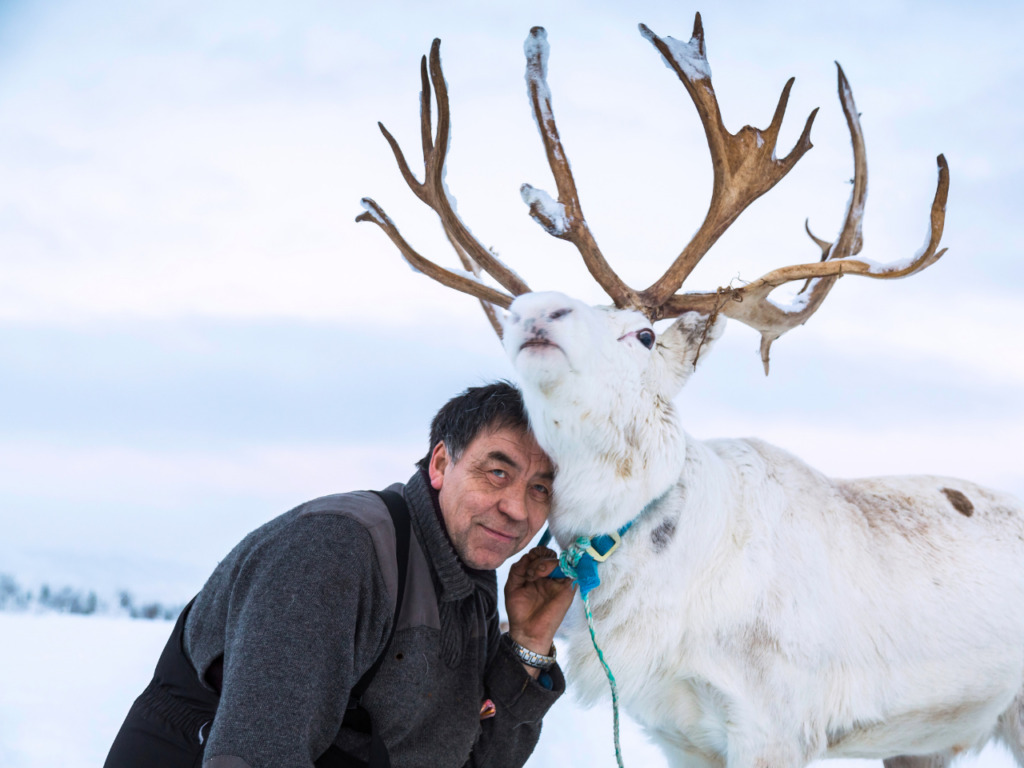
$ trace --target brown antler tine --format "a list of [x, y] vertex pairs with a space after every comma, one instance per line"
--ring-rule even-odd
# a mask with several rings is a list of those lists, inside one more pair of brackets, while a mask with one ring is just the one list
[[636, 293], [621, 280], [604, 258], [584, 218], [573, 174], [562, 144], [551, 106], [551, 93], [546, 79], [548, 48], [546, 29], [538, 26], [532, 28], [524, 46], [526, 57], [526, 79], [531, 107], [557, 188], [558, 200], [553, 201], [547, 193], [524, 183], [520, 190], [522, 198], [530, 208], [530, 215], [551, 235], [572, 242], [576, 247], [590, 273], [618, 307], [640, 308]]
[[822, 252], [821, 260], [823, 261], [827, 259], [830, 251], [832, 247], [832, 243], [819, 238], [814, 235], [809, 228], [809, 218], [805, 220], [805, 230], [808, 235], [818, 246]]
[[853, 187], [843, 226], [831, 252], [830, 259], [845, 258], [859, 253], [863, 247], [862, 222], [867, 191], [867, 165], [865, 143], [858, 113], [849, 83], [840, 65], [836, 62], [837, 69], [838, 93], [851, 137], [854, 157], [854, 172]]
[[500, 284], [515, 296], [531, 291], [519, 276], [500, 261], [474, 237], [456, 213], [453, 200], [445, 188], [444, 171], [450, 127], [450, 111], [447, 88], [440, 62], [440, 39], [435, 39], [431, 48], [429, 60], [429, 70], [438, 105], [438, 114], [436, 136], [428, 165], [427, 183], [433, 199], [432, 206], [440, 217], [444, 228], [474, 260]]
[[940, 259], [947, 249], [937, 250], [944, 228], [944, 221], [950, 181], [948, 165], [944, 154], [939, 154], [936, 159], [938, 170], [938, 182], [930, 213], [929, 241], [924, 247], [920, 258], [924, 263], [920, 270], [931, 265]]
[[369, 198], [363, 198], [361, 202], [366, 212], [356, 217], [356, 222], [372, 222], [380, 226], [398, 248], [411, 267], [445, 286], [473, 296], [481, 300], [506, 308], [511, 304], [513, 297], [501, 293], [477, 281], [442, 268], [422, 256], [413, 249], [401, 235], [397, 227], [387, 214], [376, 202]]
[[[391, 148], [398, 164], [400, 172], [407, 184], [422, 202], [431, 205], [426, 180], [429, 175], [429, 164], [433, 149], [431, 133], [432, 128], [431, 111], [431, 94], [429, 78], [427, 72], [426, 56], [422, 56], [421, 61], [421, 86], [420, 99], [421, 135], [425, 172], [425, 183], [420, 183], [412, 172], [397, 141], [380, 121], [378, 126]], [[439, 44], [439, 40], [435, 39], [435, 44]]]
[[665, 63], [682, 81], [695, 105], [704, 127], [712, 160], [714, 179], [711, 204], [702, 226], [662, 277], [640, 294], [642, 303], [649, 308], [661, 308], [679, 288], [701, 259], [745, 208], [780, 181], [811, 147], [810, 132], [817, 110], [811, 113], [795, 146], [785, 158], [776, 159], [775, 152], [778, 135], [793, 82], [792, 78], [785, 86], [769, 127], [761, 131], [746, 125], [735, 134], [730, 134], [724, 127], [706, 56], [706, 42], [701, 19], [697, 13], [692, 37], [688, 43], [658, 36], [643, 24], [639, 26], [641, 33], [661, 54]]
[[[832, 247], [832, 243], [818, 238], [813, 234], [809, 228], [809, 219], [805, 219], [805, 230], [810, 238], [818, 245], [822, 252], [821, 261], [825, 261], [828, 257]], [[808, 279], [797, 294], [803, 294], [811, 286], [812, 280]]]
[[[504, 287], [516, 295], [530, 291], [525, 283], [476, 240], [458, 217], [444, 184], [444, 168], [450, 128], [450, 116], [447, 90], [440, 64], [440, 39], [434, 39], [429, 58], [421, 57], [420, 124], [425, 173], [423, 183], [419, 182], [411, 170], [397, 141], [382, 124], [377, 123], [393, 152], [401, 174], [415, 195], [438, 214], [445, 234], [466, 270], [474, 279], [442, 268], [418, 254], [403, 238], [394, 223], [375, 202], [367, 198], [362, 201], [366, 212], [357, 217], [357, 221], [373, 221], [385, 231], [412, 267], [442, 284], [478, 298], [490, 323], [500, 338], [503, 329], [493, 306], [508, 307], [513, 298], [479, 282], [481, 265]], [[431, 92], [432, 78], [438, 105], [437, 141], [432, 137]]]
[[421, 201], [430, 205], [429, 195], [425, 183], [421, 183], [417, 180], [409, 167], [399, 144], [381, 122], [378, 122], [378, 127], [390, 146], [393, 152], [401, 174], [406, 183]]
[[421, 61], [421, 91], [420, 95], [421, 113], [421, 138], [425, 167], [433, 149], [432, 138], [431, 95], [431, 89], [427, 65], [427, 56], [422, 56]]

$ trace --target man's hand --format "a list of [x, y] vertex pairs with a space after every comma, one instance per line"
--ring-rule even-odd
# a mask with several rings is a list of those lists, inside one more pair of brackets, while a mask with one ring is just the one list
[[[536, 653], [549, 656], [555, 634], [571, 604], [575, 590], [570, 579], [548, 579], [549, 574], [559, 565], [555, 553], [546, 547], [537, 547], [531, 550], [512, 566], [504, 591], [509, 623], [509, 635], [515, 642]], [[524, 664], [525, 669], [534, 678], [538, 677], [540, 670]]]

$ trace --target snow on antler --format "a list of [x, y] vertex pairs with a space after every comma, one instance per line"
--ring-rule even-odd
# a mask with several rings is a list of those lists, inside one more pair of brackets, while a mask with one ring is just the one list
[[[662, 38], [668, 50], [671, 60], [663, 53], [662, 57], [666, 67], [674, 70], [673, 63], [680, 69], [692, 80], [711, 79], [712, 75], [710, 66], [706, 57], [706, 47], [703, 35], [694, 35], [687, 43], [669, 36]], [[644, 23], [637, 26], [644, 38], [653, 43], [657, 37]]]
[[[545, 135], [545, 127], [554, 120], [551, 104], [552, 96], [547, 81], [548, 60], [550, 53], [550, 46], [547, 39], [547, 31], [542, 27], [533, 27], [523, 46], [527, 62], [525, 77], [528, 96], [531, 101], [536, 101], [538, 105], [532, 112], [535, 124], [543, 139]], [[561, 152], [559, 146], [556, 151]]]
[[520, 193], [523, 200], [530, 208], [531, 217], [550, 234], [557, 237], [561, 237], [569, 231], [569, 221], [563, 204], [551, 198], [545, 190], [535, 188], [528, 184], [523, 184], [520, 189]]

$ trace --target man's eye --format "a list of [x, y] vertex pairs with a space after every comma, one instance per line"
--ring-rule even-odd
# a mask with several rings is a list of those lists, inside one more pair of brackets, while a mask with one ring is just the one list
[[507, 474], [505, 470], [495, 469], [491, 472], [497, 477], [503, 479], [507, 477]]
[[535, 485], [534, 488], [538, 493], [545, 495], [549, 495], [550, 491], [546, 486], [540, 485]]

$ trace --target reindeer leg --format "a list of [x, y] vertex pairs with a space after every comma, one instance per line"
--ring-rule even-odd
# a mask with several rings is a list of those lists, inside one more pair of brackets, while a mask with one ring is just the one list
[[1000, 716], [996, 732], [996, 736], [1012, 753], [1018, 766], [1024, 767], [1024, 690], [1014, 700], [1008, 709]]
[[645, 733], [654, 743], [660, 747], [666, 758], [670, 768], [725, 768], [725, 760], [718, 756], [705, 754], [679, 733], [665, 731], [655, 728], [645, 728]]

